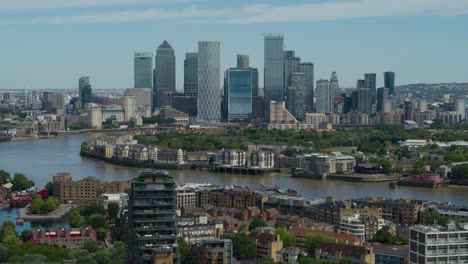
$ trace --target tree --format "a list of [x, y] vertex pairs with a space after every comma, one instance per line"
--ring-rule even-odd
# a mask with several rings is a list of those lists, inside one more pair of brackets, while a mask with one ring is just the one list
[[30, 188], [34, 186], [35, 184], [32, 180], [28, 179], [23, 173], [15, 173], [12, 181], [11, 181], [13, 185], [13, 189], [17, 191], [25, 190]]
[[97, 229], [97, 239], [102, 240], [104, 240], [106, 237], [108, 233], [108, 230], [106, 228], [102, 227], [101, 227]]
[[14, 256], [9, 259], [9, 263], [27, 263], [44, 264], [49, 263], [48, 258], [45, 256], [41, 254], [27, 254], [23, 256]]
[[370, 162], [374, 163], [382, 167], [382, 170], [387, 174], [391, 172], [392, 170], [392, 166], [390, 162], [384, 159], [379, 159], [373, 158], [375, 159], [371, 159]]
[[20, 243], [22, 243], [15, 230], [13, 229], [9, 229], [9, 228], [5, 230], [4, 230], [2, 242], [5, 246], [17, 246], [22, 244]]
[[106, 225], [106, 222], [104, 216], [99, 214], [94, 214], [90, 216], [88, 223], [91, 226], [95, 229], [96, 229], [107, 226]]
[[76, 249], [69, 252], [69, 258], [77, 260], [77, 263], [80, 264], [98, 264], [96, 260], [93, 258], [93, 254], [83, 249]]
[[24, 242], [28, 242], [30, 238], [30, 232], [32, 231], [28, 230], [23, 230], [20, 235], [21, 241]]
[[179, 251], [181, 260], [181, 264], [191, 264], [195, 263], [192, 252], [189, 246], [185, 241], [184, 239], [180, 238], [178, 242], [179, 246]]
[[249, 260], [256, 259], [256, 245], [255, 241], [250, 238], [247, 234], [243, 233], [239, 233], [234, 235], [233, 240], [233, 253], [234, 257], [238, 260]]
[[296, 243], [296, 238], [294, 234], [289, 232], [284, 228], [278, 228], [275, 230], [275, 234], [280, 235], [280, 237], [283, 242], [283, 247], [294, 247]]
[[272, 260], [274, 259], [268, 258], [264, 258], [260, 259], [257, 263], [258, 264], [274, 264], [276, 263]]
[[31, 203], [29, 209], [29, 211], [33, 214], [37, 214], [41, 212], [44, 205], [44, 203], [43, 199], [41, 195], [36, 195], [32, 198]]
[[107, 212], [110, 219], [115, 222], [118, 220], [118, 216], [120, 209], [118, 204], [116, 203], [109, 203], [108, 205]]
[[90, 240], [86, 240], [81, 247], [81, 249], [83, 249], [89, 252], [90, 253], [94, 253], [98, 251], [98, 247], [96, 241]]
[[256, 228], [259, 227], [265, 227], [266, 225], [266, 224], [262, 219], [258, 218], [254, 218], [249, 225], [249, 231], [251, 231]]
[[348, 258], [343, 258], [337, 263], [340, 264], [353, 264], [354, 262], [352, 259]]
[[468, 179], [468, 164], [460, 164], [462, 165], [457, 165], [453, 167], [451, 171], [451, 175], [453, 178], [460, 179]]
[[48, 196], [53, 196], [53, 183], [49, 181], [45, 186], [45, 188], [47, 191], [47, 196], [50, 197]]
[[[14, 230], [12, 231], [16, 232], [16, 228], [15, 224], [11, 221], [5, 221], [0, 228], [0, 242], [2, 242], [4, 238], [5, 234], [6, 231], [9, 230]], [[17, 237], [17, 234], [16, 235]]]
[[306, 251], [308, 254], [308, 256], [315, 257], [315, 249], [319, 248], [322, 243], [335, 243], [335, 239], [319, 234], [311, 234], [306, 236], [305, 247]]
[[10, 175], [7, 171], [3, 170], [0, 170], [0, 185], [6, 184], [6, 183], [10, 182], [11, 178], [10, 180]]

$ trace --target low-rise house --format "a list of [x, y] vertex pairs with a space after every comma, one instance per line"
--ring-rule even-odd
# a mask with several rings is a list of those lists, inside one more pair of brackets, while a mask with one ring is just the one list
[[257, 259], [270, 258], [274, 260], [275, 262], [279, 260], [276, 259], [276, 252], [283, 248], [283, 242], [279, 235], [275, 235], [275, 229], [268, 227], [260, 227], [254, 229], [248, 236], [255, 241], [257, 248]]
[[47, 230], [43, 228], [37, 228], [33, 230], [31, 239], [33, 243], [40, 243], [50, 245], [55, 245], [61, 248], [77, 248], [83, 245], [87, 241], [97, 241], [97, 235], [95, 231], [92, 227], [88, 226], [84, 226], [80, 228], [69, 229], [65, 228]]
[[353, 263], [364, 264], [375, 264], [375, 255], [372, 246], [368, 248], [364, 246], [359, 246], [342, 244], [334, 243], [322, 243], [319, 248], [315, 249], [315, 260], [326, 260], [335, 263], [339, 262], [342, 258], [352, 259]]
[[296, 246], [300, 247], [301, 248], [305, 248], [305, 242], [307, 235], [321, 235], [326, 236], [332, 238], [336, 240], [336, 242], [342, 242], [346, 244], [353, 245], [360, 245], [361, 243], [361, 239], [355, 235], [338, 233], [334, 232], [319, 230], [315, 230], [307, 228], [295, 227], [291, 227], [288, 231], [292, 233], [296, 236]]
[[276, 256], [276, 261], [281, 262], [283, 262], [291, 264], [298, 264], [299, 260], [298, 259], [299, 255], [306, 256], [308, 256], [306, 252], [297, 247], [287, 247], [277, 251]]

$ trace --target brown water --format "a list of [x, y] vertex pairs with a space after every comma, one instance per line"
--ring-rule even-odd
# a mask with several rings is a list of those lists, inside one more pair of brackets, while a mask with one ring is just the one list
[[[6, 142], [0, 144], [0, 169], [4, 169], [10, 172], [23, 172], [40, 186], [44, 186], [58, 172], [71, 172], [74, 179], [78, 179], [88, 176], [94, 176], [101, 180], [107, 181], [118, 180], [128, 180], [133, 178], [138, 174], [138, 169], [113, 165], [102, 162], [80, 157], [79, 152], [81, 142], [86, 140], [93, 136], [92, 134], [77, 134], [48, 139], [40, 139]], [[320, 197], [333, 196], [337, 199], [359, 198], [369, 196], [376, 196], [392, 198], [411, 198], [434, 201], [445, 201], [461, 205], [468, 205], [468, 187], [450, 187], [434, 189], [409, 187], [398, 187], [394, 189], [388, 188], [388, 183], [359, 183], [339, 181], [321, 181], [292, 178], [286, 175], [260, 176], [225, 174], [220, 174], [202, 171], [169, 171], [178, 182], [185, 182], [208, 183], [220, 185], [277, 186], [284, 189], [295, 189], [302, 195]]]

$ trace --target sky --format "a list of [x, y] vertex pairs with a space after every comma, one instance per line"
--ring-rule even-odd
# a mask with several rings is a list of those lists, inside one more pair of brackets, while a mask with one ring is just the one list
[[468, 82], [468, 0], [266, 0], [261, 1], [253, 0], [71, 0], [0, 0], [0, 90], [17, 89], [77, 89], [79, 76], [89, 75], [93, 88], [102, 89], [132, 88], [133, 84], [133, 55], [135, 51], [154, 52], [161, 42], [167, 40], [176, 51], [177, 85], [179, 91], [183, 86], [183, 60], [186, 52], [197, 52], [197, 41], [212, 40], [221, 41], [221, 70], [236, 66], [236, 54], [246, 54], [250, 56], [250, 64], [263, 72], [263, 34], [268, 33], [283, 34], [286, 49], [295, 51], [302, 61], [315, 63], [315, 79], [329, 79], [332, 72], [337, 71], [340, 87], [355, 87], [356, 80], [362, 78], [365, 72], [377, 72], [379, 86], [383, 85], [383, 71], [396, 71], [396, 85], [415, 83]]

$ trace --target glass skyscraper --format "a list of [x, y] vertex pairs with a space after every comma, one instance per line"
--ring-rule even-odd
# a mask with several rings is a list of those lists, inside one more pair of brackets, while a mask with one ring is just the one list
[[216, 41], [200, 41], [198, 44], [198, 97], [197, 104], [198, 120], [202, 122], [207, 122], [211, 123], [220, 121], [221, 117], [220, 76], [220, 42]]
[[300, 72], [304, 72], [306, 79], [306, 101], [307, 111], [309, 112], [313, 112], [314, 90], [314, 64], [309, 62], [305, 62], [300, 64]]
[[81, 106], [83, 109], [85, 105], [85, 104], [93, 102], [92, 101], [92, 91], [91, 87], [90, 80], [89, 76], [82, 76], [79, 80], [79, 95]]
[[395, 95], [395, 72], [384, 72], [384, 87], [389, 89], [389, 94], [391, 95]]
[[253, 78], [254, 70], [246, 69], [233, 68], [227, 70], [225, 75], [224, 100], [223, 106], [224, 110], [224, 118], [229, 122], [250, 122], [252, 115], [252, 104]]
[[198, 94], [198, 53], [186, 53], [185, 55], [184, 66], [184, 94], [187, 96], [193, 96], [196, 98]]
[[264, 89], [265, 115], [267, 119], [269, 116], [269, 111], [270, 101], [284, 102], [284, 69], [283, 36], [277, 35], [266, 35], [264, 38]]
[[176, 88], [176, 59], [174, 54], [174, 50], [168, 42], [165, 39], [161, 44], [156, 51], [155, 64], [154, 87], [154, 93], [155, 97], [153, 103], [155, 109], [161, 107], [159, 97], [160, 99], [165, 91], [175, 92]]
[[306, 102], [306, 77], [305, 73], [299, 72], [294, 72], [290, 74], [290, 86], [288, 87], [287, 94], [286, 107], [289, 112], [297, 119], [302, 120], [302, 117], [305, 112], [307, 107]]
[[134, 88], [148, 88], [153, 89], [153, 54], [146, 52], [134, 52]]
[[334, 93], [331, 88], [330, 83], [328, 80], [322, 79], [317, 81], [316, 92], [317, 99], [316, 104], [316, 112], [319, 113], [332, 113], [333, 111], [334, 98], [333, 97]]
[[284, 92], [286, 96], [288, 88], [291, 84], [291, 74], [294, 72], [299, 72], [300, 70], [300, 66], [301, 60], [299, 57], [295, 57], [295, 52], [291, 50], [287, 50], [289, 51], [284, 51], [284, 81]]

